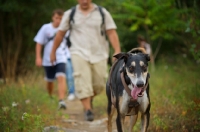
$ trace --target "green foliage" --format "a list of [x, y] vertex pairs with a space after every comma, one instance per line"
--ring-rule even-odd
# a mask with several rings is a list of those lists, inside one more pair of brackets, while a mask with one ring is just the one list
[[[154, 52], [158, 46], [160, 41], [162, 40], [161, 45], [162, 43], [159, 54], [158, 59], [161, 54], [166, 53], [170, 53], [175, 55], [178, 54], [190, 54], [189, 50], [191, 43], [196, 43], [198, 50], [199, 48], [199, 39], [198, 34], [200, 26], [199, 23], [199, 13], [200, 5], [198, 0], [185, 1], [177, 0], [161, 0], [163, 1], [155, 0], [147, 0], [149, 1], [143, 0], [118, 0], [114, 2], [113, 1], [105, 2], [105, 7], [110, 11], [116, 22], [118, 27], [118, 33], [120, 37], [121, 45], [123, 50], [126, 51], [130, 50], [132, 48], [137, 46], [136, 35], [140, 34], [144, 35], [147, 39], [147, 40], [151, 45]], [[196, 32], [191, 32], [185, 33], [186, 29]], [[198, 29], [197, 31], [193, 29]]]
[[196, 51], [195, 48], [196, 48], [196, 44], [193, 44], [190, 49], [190, 51], [192, 54], [195, 60], [200, 60], [200, 51]]
[[[199, 0], [181, 1], [183, 0], [117, 0], [101, 1], [97, 0], [93, 0], [93, 2], [106, 8], [112, 15], [116, 23], [118, 28], [117, 30], [119, 35], [121, 46], [123, 51], [128, 51], [134, 47], [138, 46], [136, 39], [137, 34], [143, 34], [151, 45], [153, 51], [157, 50], [159, 43], [163, 44], [162, 45], [158, 54], [158, 58], [164, 54], [191, 54], [189, 50], [192, 44], [196, 44], [196, 50], [199, 50], [200, 46], [200, 7]], [[49, 1], [45, 0], [41, 1], [37, 0], [2, 0], [0, 3], [0, 71], [0, 77], [9, 78], [15, 78], [15, 76], [24, 75], [34, 66], [35, 53], [35, 44], [33, 39], [39, 29], [43, 24], [51, 21], [51, 13], [54, 8], [61, 8], [66, 10], [77, 4], [77, 1], [71, 0], [51, 0]]]
[[57, 8], [61, 8], [65, 10], [69, 9], [76, 2], [72, 0], [65, 1], [67, 0], [50, 0], [52, 1], [44, 0], [43, 1], [37, 0], [28, 0], [30, 1], [22, 0], [6, 0], [0, 1], [0, 58], [0, 77], [12, 79], [16, 78], [20, 74], [24, 74], [28, 72], [28, 70], [32, 69], [34, 65], [34, 60], [35, 44], [33, 41], [34, 37], [43, 24], [51, 22], [51, 15], [53, 10]]
[[[179, 10], [173, 6], [173, 1], [165, 0], [161, 2], [160, 2], [156, 0], [147, 0], [149, 1], [141, 0], [136, 0], [132, 1], [128, 0], [125, 0], [122, 4], [121, 13], [116, 15], [118, 19], [123, 19], [124, 21], [128, 21], [131, 23], [127, 25], [131, 31], [141, 30], [142, 29], [146, 31], [147, 37], [149, 36], [151, 41], [154, 40], [161, 38], [168, 39], [172, 39], [176, 36], [173, 36], [179, 33], [179, 32], [183, 32], [185, 26], [185, 22], [180, 19], [180, 14], [185, 10]], [[124, 16], [128, 16], [126, 18], [122, 17]]]
[[[153, 124], [157, 131], [169, 131], [173, 130], [180, 131], [199, 131], [198, 123], [200, 106], [200, 100], [198, 96], [200, 93], [200, 84], [197, 78], [199, 78], [199, 74], [198, 69], [200, 68], [198, 65], [194, 65], [190, 60], [185, 59], [181, 57], [168, 59], [162, 57], [162, 61], [158, 61], [159, 65], [154, 73], [151, 74], [151, 91], [152, 109], [151, 109]], [[169, 64], [169, 62], [173, 62], [173, 65]], [[191, 120], [196, 120], [192, 123]]]
[[51, 123], [53, 118], [53, 114], [56, 109], [57, 105], [57, 104], [52, 103], [49, 97], [45, 94], [47, 92], [38, 87], [39, 85], [38, 83], [37, 86], [29, 84], [30, 85], [24, 84], [23, 83], [20, 85], [12, 85], [4, 87], [0, 89], [0, 130], [7, 132], [11, 131], [20, 132], [42, 131], [47, 123]]

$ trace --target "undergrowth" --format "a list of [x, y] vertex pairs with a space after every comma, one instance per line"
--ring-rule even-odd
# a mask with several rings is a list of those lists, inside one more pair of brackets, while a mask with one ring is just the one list
[[46, 90], [40, 86], [39, 82], [41, 82], [39, 80], [35, 81], [34, 79], [34, 84], [29, 81], [28, 81], [24, 84], [22, 80], [17, 84], [9, 84], [6, 86], [2, 86], [0, 89], [0, 131], [9, 132], [37, 132], [42, 131], [45, 125], [48, 124], [52, 124], [54, 120], [55, 116], [55, 111], [57, 107], [56, 99], [55, 97], [55, 100], [51, 100], [47, 94]]
[[[157, 62], [155, 71], [150, 71], [151, 76], [149, 81], [150, 81], [151, 112], [150, 122], [148, 132], [196, 132], [200, 131], [200, 80], [199, 82], [200, 74], [200, 64], [192, 62], [187, 59], [174, 59], [171, 61], [163, 59], [163, 60]], [[0, 88], [0, 130], [6, 132], [12, 131], [17, 132], [36, 131], [42, 131], [45, 126], [51, 124], [55, 124], [55, 118], [60, 118], [56, 116], [57, 101], [55, 98], [54, 104], [49, 98], [46, 91], [43, 87], [45, 86], [42, 77], [38, 77], [32, 80], [32, 82], [28, 81], [20, 81], [16, 84], [11, 84], [4, 86]], [[107, 101], [106, 97], [105, 92], [98, 96], [94, 100], [94, 112], [96, 117], [100, 118], [107, 117], [106, 113]], [[140, 120], [139, 117], [134, 130], [139, 132], [140, 126]]]

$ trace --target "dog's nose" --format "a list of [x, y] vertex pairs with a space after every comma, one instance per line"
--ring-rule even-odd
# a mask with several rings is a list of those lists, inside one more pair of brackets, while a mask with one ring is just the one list
[[136, 85], [138, 86], [136, 87], [143, 87], [144, 85], [143, 81], [138, 81]]

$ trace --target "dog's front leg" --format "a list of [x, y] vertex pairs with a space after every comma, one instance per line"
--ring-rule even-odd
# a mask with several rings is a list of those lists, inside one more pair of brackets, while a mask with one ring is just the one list
[[125, 120], [125, 115], [123, 114], [121, 114], [121, 121], [122, 127], [122, 131], [125, 132], [124, 122]]
[[148, 111], [147, 113], [143, 113], [141, 116], [141, 121], [142, 119], [141, 126], [141, 132], [147, 132], [148, 124], [149, 126], [149, 120], [150, 114]]
[[130, 98], [126, 92], [125, 91], [124, 89], [123, 94], [123, 95], [120, 99], [120, 110], [121, 120], [122, 128], [123, 132], [125, 132], [124, 122], [125, 118], [126, 113], [127, 115], [128, 108], [128, 106], [127, 108]]
[[130, 123], [129, 130], [127, 131], [132, 132], [133, 127], [135, 124], [137, 120], [138, 114], [130, 116]]
[[108, 132], [112, 132], [112, 118], [114, 114], [115, 110], [115, 108], [112, 104], [111, 107], [110, 105], [111, 109], [109, 113], [108, 114], [108, 122], [107, 126]]
[[150, 103], [147, 107], [146, 111], [143, 113], [142, 112], [141, 118], [141, 122], [142, 120], [141, 125], [141, 132], [146, 132], [149, 124], [150, 116], [150, 108], [151, 104]]

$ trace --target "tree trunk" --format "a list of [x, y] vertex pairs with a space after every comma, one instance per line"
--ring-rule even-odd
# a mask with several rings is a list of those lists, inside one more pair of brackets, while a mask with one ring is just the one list
[[4, 21], [3, 14], [0, 13], [0, 39], [1, 37], [0, 41], [1, 45], [0, 52], [0, 63], [1, 65], [0, 66], [4, 82], [5, 84], [6, 82], [6, 73], [5, 60], [4, 62], [5, 58], [4, 60], [5, 49], [3, 49], [3, 48], [6, 43], [4, 31], [4, 24], [3, 19]]
[[149, 42], [151, 50], [151, 55], [150, 53], [151, 62], [150, 60], [151, 64], [151, 70], [154, 71], [155, 71], [155, 64], [154, 57], [153, 50], [151, 46], [151, 42], [149, 34], [149, 30], [148, 25], [144, 25], [144, 28], [146, 32], [146, 37], [148, 42]]
[[162, 38], [160, 38], [158, 43], [158, 47], [157, 45], [154, 55], [154, 59], [156, 59], [158, 53], [162, 44]]
[[[4, 81], [5, 80], [14, 80], [16, 77], [16, 72], [18, 64], [19, 56], [21, 50], [22, 40], [21, 22], [20, 13], [10, 14], [2, 14], [4, 13], [0, 14], [0, 34], [1, 42], [0, 40], [1, 45], [0, 52], [0, 63], [1, 61], [0, 68], [1, 72], [2, 71]], [[15, 17], [17, 16], [18, 19], [15, 20], [15, 24], [11, 26], [6, 23], [7, 19]], [[9, 27], [8, 29], [6, 28]]]
[[[14, 79], [16, 75], [16, 67], [18, 62], [20, 50], [21, 50], [22, 39], [21, 28], [21, 22], [20, 20], [22, 19], [18, 19], [17, 24], [17, 25], [14, 29], [14, 36], [15, 36], [13, 40], [13, 44], [17, 43], [16, 44], [17, 46], [15, 51], [14, 54], [13, 60], [12, 69], [11, 73], [13, 78]], [[18, 18], [20, 18], [20, 14], [18, 14]]]

